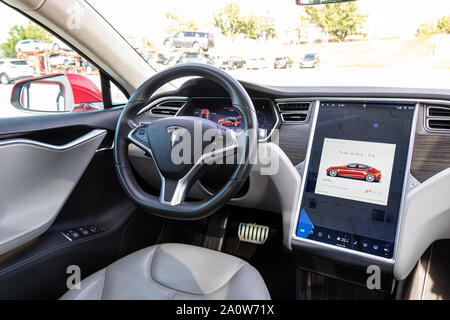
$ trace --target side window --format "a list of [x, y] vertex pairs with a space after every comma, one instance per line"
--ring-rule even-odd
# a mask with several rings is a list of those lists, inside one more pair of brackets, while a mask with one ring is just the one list
[[128, 99], [120, 89], [112, 82], [110, 82], [111, 98], [113, 107], [114, 106], [125, 105], [128, 101]]
[[[27, 19], [19, 13], [0, 2], [0, 17], [8, 16], [13, 23], [9, 24], [0, 24], [0, 117], [13, 117], [34, 114], [42, 114], [42, 112], [64, 112], [69, 113], [101, 110], [110, 106], [105, 106], [100, 73], [97, 67], [52, 34]], [[111, 81], [110, 88], [112, 104], [122, 104], [126, 102], [126, 97]]]

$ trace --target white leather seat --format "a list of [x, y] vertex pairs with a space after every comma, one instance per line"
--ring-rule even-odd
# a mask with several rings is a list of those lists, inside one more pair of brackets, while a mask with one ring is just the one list
[[204, 248], [180, 244], [161, 244], [144, 249], [127, 256], [90, 276], [82, 281], [80, 290], [70, 290], [60, 298], [66, 300], [80, 299], [86, 300], [143, 299], [221, 299], [244, 300], [268, 300], [270, 296], [263, 280], [257, 270], [246, 262], [233, 256]]

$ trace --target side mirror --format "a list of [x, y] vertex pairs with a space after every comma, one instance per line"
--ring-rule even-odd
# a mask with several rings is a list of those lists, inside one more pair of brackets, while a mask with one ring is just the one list
[[28, 79], [19, 82], [14, 85], [11, 96], [11, 104], [15, 107], [23, 111], [44, 112], [83, 112], [103, 109], [103, 103], [101, 91], [97, 87], [91, 80], [82, 75], [66, 73], [68, 74], [56, 74]]

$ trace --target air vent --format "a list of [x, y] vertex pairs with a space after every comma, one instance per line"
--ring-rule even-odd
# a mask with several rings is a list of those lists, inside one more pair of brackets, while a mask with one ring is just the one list
[[425, 124], [426, 130], [433, 132], [439, 132], [450, 133], [450, 106], [440, 105], [425, 105], [426, 111], [426, 119]]
[[450, 130], [450, 118], [446, 120], [442, 119], [444, 120], [429, 119], [428, 122], [429, 128], [433, 130]]
[[428, 112], [428, 116], [431, 117], [450, 117], [450, 107], [431, 106], [428, 106], [427, 110]]
[[156, 107], [152, 109], [151, 110], [151, 114], [154, 115], [173, 116], [177, 113], [179, 109], [178, 108], [166, 107]]
[[312, 102], [305, 102], [301, 101], [297, 102], [292, 102], [278, 102], [278, 108], [281, 114], [282, 121], [285, 123], [299, 123], [306, 122], [311, 108]]
[[279, 103], [278, 105], [281, 112], [290, 112], [305, 111], [309, 111], [311, 104], [311, 102], [297, 102], [295, 103]]
[[187, 101], [181, 100], [169, 100], [162, 102], [158, 103], [155, 107], [151, 108], [149, 112], [150, 116], [159, 117], [166, 117], [175, 116], [181, 108], [186, 102]]
[[302, 122], [306, 121], [307, 117], [307, 114], [305, 113], [283, 113], [282, 116], [282, 120], [286, 122]]

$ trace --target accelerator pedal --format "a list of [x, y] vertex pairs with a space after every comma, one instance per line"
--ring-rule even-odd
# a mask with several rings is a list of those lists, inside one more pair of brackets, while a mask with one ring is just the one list
[[269, 227], [250, 223], [240, 223], [238, 233], [239, 240], [243, 242], [247, 242], [255, 244], [259, 244], [261, 245], [265, 243], [268, 238], [269, 232]]

